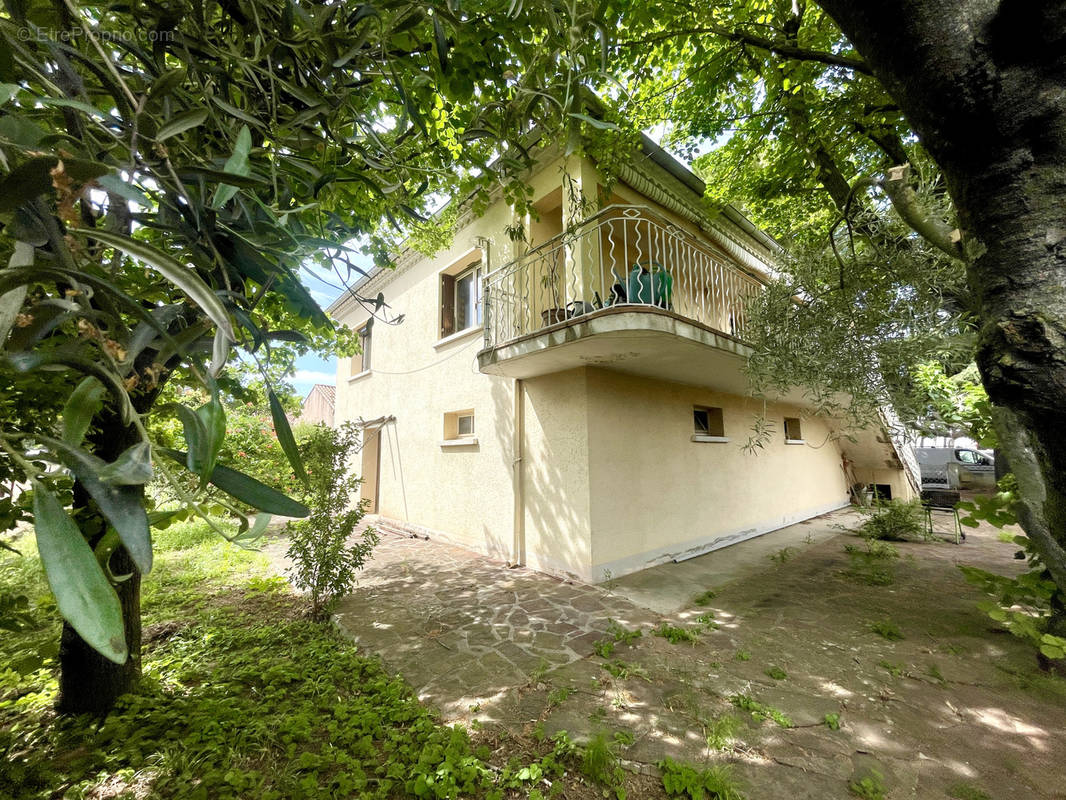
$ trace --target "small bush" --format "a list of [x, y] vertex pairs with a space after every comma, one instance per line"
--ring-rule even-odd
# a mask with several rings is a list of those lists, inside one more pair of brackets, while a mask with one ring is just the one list
[[919, 499], [908, 501], [893, 500], [874, 506], [860, 528], [861, 535], [868, 539], [891, 541], [926, 540], [928, 535], [925, 523], [925, 513]]
[[378, 540], [376, 533], [369, 527], [353, 542], [348, 542], [365, 513], [365, 504], [349, 507], [360, 482], [359, 478], [349, 473], [348, 464], [358, 442], [358, 429], [350, 422], [338, 428], [317, 425], [304, 441], [301, 450], [309, 477], [306, 499], [311, 510], [309, 518], [288, 523], [290, 542], [287, 555], [292, 561], [289, 573], [294, 585], [310, 593], [313, 618], [323, 619], [336, 601], [354, 587], [357, 572], [365, 564]]
[[884, 800], [885, 796], [886, 788], [884, 784], [884, 776], [879, 772], [875, 770], [870, 770], [869, 774], [857, 781], [850, 782], [848, 788], [851, 793], [865, 800]]

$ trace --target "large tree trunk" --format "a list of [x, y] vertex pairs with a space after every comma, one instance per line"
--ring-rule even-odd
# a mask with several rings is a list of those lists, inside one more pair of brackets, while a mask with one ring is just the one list
[[973, 257], [968, 280], [980, 303], [978, 366], [995, 409], [995, 429], [1023, 493], [1022, 525], [1061, 591], [1066, 587], [1066, 313], [1066, 2], [1007, 0], [882, 0], [860, 4], [851, 0], [817, 0], [836, 21], [891, 94], [943, 172], [960, 217], [963, 233]]
[[[110, 710], [119, 696], [130, 691], [140, 675], [141, 657], [140, 574], [124, 547], [120, 545], [113, 553], [109, 562], [112, 574], [131, 576], [115, 586], [121, 604], [126, 642], [129, 656], [124, 664], [117, 664], [105, 658], [85, 642], [69, 624], [64, 621], [59, 652], [60, 672], [57, 711], [66, 714], [104, 714]], [[89, 438], [92, 452], [107, 461], [112, 461], [129, 446], [138, 440], [136, 430], [127, 426], [113, 413], [106, 413], [98, 419], [99, 427]], [[107, 522], [79, 482], [74, 482], [74, 517], [87, 540], [94, 549], [106, 531]]]

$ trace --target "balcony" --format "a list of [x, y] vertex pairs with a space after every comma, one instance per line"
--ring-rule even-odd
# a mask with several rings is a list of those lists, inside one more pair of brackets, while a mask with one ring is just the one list
[[743, 342], [747, 303], [762, 289], [760, 280], [730, 263], [713, 245], [664, 218], [646, 206], [612, 205], [486, 276], [483, 296], [485, 347], [478, 355], [481, 372], [524, 378], [579, 366], [600, 365], [664, 379], [704, 383], [708, 374], [722, 375], [718, 388], [736, 391], [744, 387], [736, 362], [748, 354]]

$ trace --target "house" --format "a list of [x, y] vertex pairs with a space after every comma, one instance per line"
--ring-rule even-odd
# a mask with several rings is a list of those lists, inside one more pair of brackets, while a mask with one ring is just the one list
[[296, 421], [311, 424], [323, 423], [328, 426], [334, 426], [336, 390], [334, 386], [323, 384], [315, 384], [302, 402], [301, 411]]
[[[705, 208], [703, 182], [647, 138], [609, 184], [590, 158], [546, 150], [530, 180], [537, 214], [520, 218], [499, 198], [479, 217], [462, 210], [452, 246], [430, 258], [410, 250], [399, 254], [394, 269], [373, 271], [358, 288], [367, 297], [383, 292], [403, 324], [375, 318], [349, 295], [332, 304], [332, 315], [359, 332], [363, 353], [337, 365], [337, 420], [361, 420], [365, 435], [357, 469], [363, 477], [362, 495], [382, 525], [447, 541], [517, 564], [590, 583], [695, 555], [845, 506], [857, 485], [896, 497], [912, 497], [917, 486], [912, 458], [885, 420], [844, 439], [840, 422], [815, 415], [800, 387], [785, 396], [754, 398], [745, 376], [745, 303], [773, 272], [777, 244], [731, 207], [712, 217]], [[742, 447], [757, 419], [771, 431], [764, 447], [752, 453]], [[524, 242], [507, 235], [508, 226], [522, 228]]]

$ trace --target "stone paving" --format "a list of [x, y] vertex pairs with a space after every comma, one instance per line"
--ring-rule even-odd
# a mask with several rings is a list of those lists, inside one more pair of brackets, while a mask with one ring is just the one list
[[[963, 580], [955, 565], [970, 564], [1006, 574], [1025, 566], [988, 526], [970, 532], [967, 544], [899, 543], [899, 558], [883, 565], [892, 577], [873, 586], [854, 574], [860, 540], [840, 527], [856, 520], [844, 512], [823, 517], [680, 564], [669, 564], [598, 587], [576, 584], [495, 562], [450, 545], [385, 533], [355, 592], [338, 609], [337, 622], [365, 651], [377, 654], [450, 722], [473, 721], [520, 738], [566, 730], [579, 742], [603, 730], [630, 742], [619, 752], [627, 768], [652, 774], [663, 756], [696, 764], [729, 764], [750, 800], [848, 798], [848, 784], [878, 773], [887, 800], [963, 797], [1062, 799], [1060, 765], [1066, 761], [1066, 682], [1039, 673], [1030, 647], [993, 625], [976, 607], [983, 596]], [[708, 746], [707, 731], [726, 717], [736, 726], [735, 739], [716, 750]], [[696, 642], [671, 643], [653, 631], [662, 621], [697, 633]], [[878, 619], [898, 624], [905, 638], [888, 641], [870, 630]], [[782, 728], [751, 708], [780, 710], [791, 722]], [[616, 642], [611, 622], [643, 635], [629, 642]], [[717, 595], [697, 605], [696, 598], [712, 588]], [[610, 641], [611, 653], [595, 644]]]
[[354, 593], [340, 604], [335, 615], [340, 627], [365, 649], [380, 656], [389, 668], [399, 671], [422, 699], [439, 707], [446, 719], [466, 718], [470, 707], [485, 703], [552, 670], [590, 656], [596, 642], [606, 637], [612, 620], [629, 628], [656, 621], [656, 614], [595, 587], [560, 580], [523, 568], [512, 568], [457, 547], [381, 531], [381, 540]]

